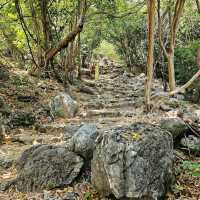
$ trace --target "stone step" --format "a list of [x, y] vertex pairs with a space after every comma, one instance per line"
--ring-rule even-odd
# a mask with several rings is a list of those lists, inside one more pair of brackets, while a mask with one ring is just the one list
[[118, 109], [122, 109], [130, 107], [134, 107], [135, 105], [135, 101], [121, 101], [121, 102], [116, 100], [115, 101], [111, 101], [106, 103], [93, 102], [85, 104], [84, 107], [87, 109], [97, 109], [95, 110], [102, 109], [110, 109], [114, 108]]
[[86, 116], [87, 117], [99, 116], [102, 117], [118, 117], [122, 116], [122, 113], [119, 111], [111, 110], [107, 110], [101, 109], [103, 110], [91, 110], [87, 111]]
[[127, 102], [119, 102], [111, 104], [106, 105], [106, 108], [119, 108], [134, 107], [135, 105], [135, 101], [131, 101], [133, 102], [129, 101]]
[[135, 112], [133, 111], [122, 110], [118, 109], [120, 110], [116, 109], [103, 109], [97, 110], [93, 109], [95, 110], [88, 110], [85, 115], [84, 117], [104, 117], [102, 118], [107, 117], [112, 117], [114, 118], [117, 117], [115, 118], [120, 117], [131, 117], [135, 116]]

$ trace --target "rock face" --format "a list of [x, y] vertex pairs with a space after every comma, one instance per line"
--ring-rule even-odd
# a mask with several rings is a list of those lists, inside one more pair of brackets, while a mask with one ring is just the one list
[[71, 98], [68, 94], [64, 93], [60, 93], [51, 101], [50, 105], [52, 113], [57, 116], [62, 117], [66, 117], [70, 118], [75, 116], [78, 111], [78, 105], [76, 101]]
[[16, 166], [18, 171], [18, 176], [16, 182], [16, 188], [20, 191], [38, 191], [44, 189], [51, 189], [56, 187], [60, 187], [66, 185], [71, 184], [74, 179], [78, 176], [81, 169], [83, 165], [83, 159], [74, 153], [70, 152], [65, 148], [61, 146], [43, 145], [38, 145], [32, 147], [24, 152], [21, 157], [18, 161]]
[[129, 126], [112, 129], [104, 132], [96, 147], [93, 157], [92, 164], [92, 183], [101, 195], [106, 196], [113, 194], [118, 199], [128, 199], [141, 200], [146, 199], [151, 200], [160, 199], [167, 191], [173, 181], [173, 141], [170, 133], [161, 129], [158, 127], [148, 124], [137, 123]]
[[172, 134], [174, 140], [175, 139], [179, 136], [181, 136], [181, 134], [183, 134], [187, 132], [188, 128], [184, 121], [181, 119], [177, 117], [178, 118], [168, 118], [161, 120], [160, 124], [161, 128], [168, 131]]
[[94, 124], [84, 124], [84, 125], [80, 127], [80, 128], [73, 136], [71, 140], [73, 147], [73, 152], [77, 153], [83, 157], [87, 160], [92, 158], [93, 153], [95, 146], [95, 141], [98, 135], [98, 131], [96, 125]]

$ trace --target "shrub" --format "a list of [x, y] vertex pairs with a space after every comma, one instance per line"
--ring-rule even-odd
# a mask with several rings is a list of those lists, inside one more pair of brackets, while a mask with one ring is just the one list
[[197, 50], [200, 44], [200, 40], [198, 40], [184, 46], [178, 47], [176, 48], [175, 53], [175, 65], [176, 79], [178, 84], [183, 84], [187, 82], [198, 70], [198, 68], [196, 64], [196, 58]]

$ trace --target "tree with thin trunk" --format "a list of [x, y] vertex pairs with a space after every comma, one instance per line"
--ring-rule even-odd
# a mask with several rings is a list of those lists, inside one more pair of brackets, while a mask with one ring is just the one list
[[147, 64], [147, 75], [145, 87], [145, 100], [147, 111], [149, 111], [151, 106], [150, 104], [151, 90], [152, 83], [153, 77], [153, 73], [154, 55], [154, 36], [155, 18], [155, 14], [156, 0], [148, 0], [148, 37], [148, 47]]
[[[165, 11], [162, 17], [160, 14], [160, 0], [157, 0], [158, 4], [158, 17], [159, 17], [158, 21], [158, 25], [159, 39], [160, 45], [168, 62], [168, 69], [169, 83], [170, 91], [171, 91], [175, 90], [176, 86], [175, 78], [174, 61], [174, 54], [176, 42], [176, 37], [180, 20], [183, 10], [185, 2], [185, 0], [176, 0], [174, 11], [173, 15], [172, 16], [172, 11], [173, 1], [170, 0], [166, 12]], [[165, 46], [163, 39], [162, 19], [167, 15], [165, 14], [168, 14], [169, 22], [169, 27], [170, 31], [168, 37], [166, 38], [169, 38], [167, 42], [168, 43], [168, 47]]]

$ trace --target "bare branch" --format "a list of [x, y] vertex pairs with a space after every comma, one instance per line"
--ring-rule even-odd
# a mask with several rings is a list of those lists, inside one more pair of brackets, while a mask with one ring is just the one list
[[167, 58], [168, 54], [165, 47], [164, 42], [163, 44], [162, 33], [163, 33], [161, 25], [162, 21], [160, 11], [160, 0], [157, 0], [157, 4], [158, 4], [157, 8], [158, 22], [158, 29], [159, 43], [161, 47], [163, 52], [164, 52], [164, 54]]

